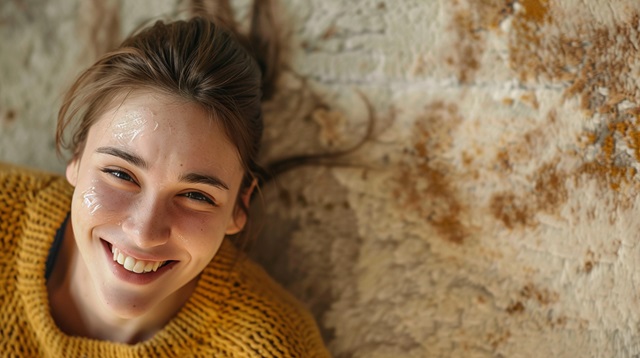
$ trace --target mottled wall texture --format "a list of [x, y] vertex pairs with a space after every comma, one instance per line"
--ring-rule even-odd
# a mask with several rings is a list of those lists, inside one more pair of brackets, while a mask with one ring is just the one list
[[[332, 168], [310, 167], [290, 172], [263, 190], [264, 233], [252, 250], [255, 257], [312, 310], [335, 357], [631, 357], [640, 355], [640, 93], [640, 3], [634, 0], [606, 1], [568, 0], [356, 0], [280, 0], [283, 37], [287, 45], [278, 95], [266, 107], [265, 158], [274, 158], [285, 154], [340, 150], [354, 145], [365, 133], [372, 117], [375, 121], [375, 137], [347, 159], [359, 165]], [[185, 4], [176, 0], [65, 1], [5, 0], [0, 7], [0, 159], [61, 172], [63, 165], [55, 156], [51, 137], [61, 93], [78, 71], [148, 16], [179, 13]], [[239, 21], [247, 21], [247, 0], [232, 2]]]

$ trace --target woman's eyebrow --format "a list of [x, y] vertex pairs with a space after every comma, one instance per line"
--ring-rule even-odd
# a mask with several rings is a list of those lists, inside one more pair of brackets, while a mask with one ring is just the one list
[[181, 176], [180, 181], [191, 183], [204, 184], [214, 186], [225, 190], [229, 190], [229, 186], [217, 177], [213, 176], [194, 173], [191, 173]]
[[148, 163], [142, 158], [136, 154], [130, 153], [114, 147], [100, 147], [95, 151], [98, 153], [106, 154], [118, 157], [128, 162], [133, 165], [143, 169], [148, 169]]

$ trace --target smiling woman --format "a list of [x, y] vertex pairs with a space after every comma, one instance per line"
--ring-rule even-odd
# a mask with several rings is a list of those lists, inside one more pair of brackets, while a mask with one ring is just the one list
[[[82, 269], [70, 271], [57, 264], [52, 273], [61, 279], [49, 281], [49, 293], [62, 303], [71, 299], [64, 289], [56, 296], [65, 275], [78, 276], [77, 282], [93, 282], [90, 286], [79, 288], [78, 299], [88, 304], [105, 305], [89, 318], [111, 323], [106, 325], [96, 324], [97, 337], [108, 339], [114, 334], [120, 336], [131, 323], [131, 318], [144, 317], [136, 326], [149, 326], [143, 322], [148, 319], [155, 323], [161, 317], [154, 308], [166, 306], [165, 302], [181, 302], [193, 292], [199, 274], [213, 258], [225, 236], [240, 233], [246, 220], [246, 213], [235, 208], [235, 198], [239, 196], [246, 202], [253, 188], [249, 187], [240, 195], [243, 171], [237, 149], [226, 137], [221, 126], [196, 104], [175, 101], [165, 95], [132, 92], [124, 101], [101, 115], [90, 129], [82, 154], [68, 164], [66, 178], [75, 188], [71, 208], [72, 228], [77, 254], [67, 264]], [[64, 320], [69, 317], [68, 306], [52, 304], [53, 314], [64, 328]], [[122, 141], [121, 130], [124, 124], [135, 127], [136, 134]], [[165, 307], [170, 318], [183, 304]], [[73, 333], [81, 333], [81, 327], [69, 327]], [[121, 319], [110, 319], [113, 313]], [[146, 312], [155, 312], [147, 318]]]
[[[0, 166], [0, 259], [3, 288], [0, 292], [0, 351], [26, 356], [205, 356], [328, 357], [315, 324], [305, 309], [232, 245], [227, 238], [242, 235], [249, 220], [247, 208], [262, 171], [256, 162], [262, 130], [261, 100], [263, 71], [238, 36], [205, 18], [196, 17], [190, 20], [167, 23], [159, 22], [135, 34], [80, 75], [68, 93], [59, 114], [58, 144], [70, 148], [72, 155], [63, 178], [4, 165]], [[62, 140], [70, 130], [70, 143]]]

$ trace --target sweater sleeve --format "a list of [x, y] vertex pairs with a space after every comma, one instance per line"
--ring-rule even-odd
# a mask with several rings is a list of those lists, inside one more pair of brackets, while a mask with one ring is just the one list
[[22, 310], [23, 304], [18, 293], [17, 278], [19, 276], [17, 247], [24, 234], [29, 204], [35, 200], [38, 193], [55, 179], [54, 175], [30, 171], [6, 164], [0, 162], [0, 281], [3, 285], [0, 289], [0, 315], [2, 324], [0, 326], [0, 350], [2, 354], [26, 356], [38, 356], [38, 350], [32, 343], [36, 337], [27, 324]]
[[21, 232], [22, 226], [21, 220], [27, 219], [23, 214], [29, 202], [34, 199], [35, 195], [41, 190], [50, 184], [57, 176], [52, 174], [49, 174], [21, 168], [7, 163], [0, 162], [0, 266], [9, 258], [5, 255], [11, 255], [9, 248], [14, 246], [15, 241]]

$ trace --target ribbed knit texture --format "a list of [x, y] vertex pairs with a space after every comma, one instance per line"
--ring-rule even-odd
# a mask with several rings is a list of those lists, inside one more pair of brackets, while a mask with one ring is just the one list
[[55, 175], [21, 169], [0, 163], [0, 283], [0, 353], [4, 356], [39, 357], [186, 357], [196, 356], [211, 357], [329, 357], [315, 323], [308, 312], [290, 295], [267, 275], [261, 268], [237, 251], [231, 243], [225, 240], [211, 263], [204, 271], [193, 294], [178, 314], [150, 340], [132, 345], [67, 336], [58, 329], [50, 314], [45, 278], [45, 263], [56, 232], [69, 210], [73, 188], [62, 178]]

